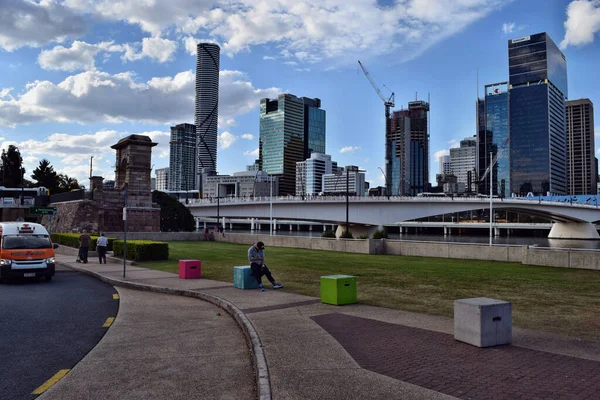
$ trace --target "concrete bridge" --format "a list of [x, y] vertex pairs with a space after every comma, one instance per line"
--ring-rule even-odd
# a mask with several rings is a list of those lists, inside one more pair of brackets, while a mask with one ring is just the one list
[[[365, 232], [370, 233], [379, 227], [439, 215], [476, 210], [489, 209], [489, 198], [469, 197], [447, 198], [397, 197], [350, 197], [347, 205], [345, 196], [306, 198], [290, 197], [199, 199], [191, 201], [187, 206], [194, 217], [257, 218], [267, 218], [303, 221], [309, 220], [336, 224], [344, 228], [347, 211], [352, 233], [359, 234]], [[493, 199], [493, 210], [504, 210], [543, 217], [555, 221], [548, 237], [553, 238], [584, 239], [600, 239], [593, 223], [600, 220], [600, 209], [595, 205], [574, 204], [539, 200], [511, 199]]]

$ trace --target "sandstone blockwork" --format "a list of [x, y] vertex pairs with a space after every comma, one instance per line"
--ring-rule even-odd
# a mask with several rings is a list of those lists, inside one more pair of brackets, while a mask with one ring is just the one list
[[56, 203], [50, 205], [57, 208], [57, 214], [51, 218], [45, 216], [43, 223], [50, 225], [53, 232], [78, 232], [84, 230], [91, 232], [124, 232], [123, 208], [125, 204], [125, 195], [127, 191], [127, 230], [131, 232], [160, 232], [160, 208], [152, 203], [151, 188], [151, 149], [158, 144], [153, 143], [149, 137], [141, 135], [130, 135], [111, 147], [116, 150], [115, 189], [103, 189], [103, 177], [94, 176], [90, 178], [90, 190], [86, 194], [86, 199], [82, 200]]

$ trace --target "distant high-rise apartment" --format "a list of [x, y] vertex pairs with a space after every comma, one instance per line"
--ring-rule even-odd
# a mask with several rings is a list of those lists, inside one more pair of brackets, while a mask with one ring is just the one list
[[415, 195], [429, 190], [429, 108], [429, 103], [424, 101], [414, 101], [408, 103], [408, 109], [393, 112], [390, 133], [386, 139], [387, 153], [391, 154], [391, 158], [386, 166], [386, 180], [391, 183], [391, 195]]
[[195, 188], [200, 190], [202, 181], [201, 174], [213, 172], [217, 170], [217, 139], [218, 117], [219, 83], [220, 53], [220, 47], [212, 43], [198, 43], [197, 48], [196, 85], [196, 101], [195, 112], [197, 159], [196, 165], [197, 173]]
[[546, 33], [540, 33], [508, 41], [509, 71], [509, 109], [510, 145], [509, 159], [510, 167], [510, 192], [518, 194], [544, 194], [548, 193], [562, 195], [567, 194], [567, 140], [566, 101], [568, 97], [567, 80], [567, 64], [565, 56]]
[[296, 195], [317, 195], [322, 192], [322, 176], [325, 174], [329, 174], [337, 172], [337, 163], [331, 160], [331, 156], [329, 155], [313, 152], [309, 158], [301, 162], [297, 162], [296, 173]]
[[310, 158], [312, 153], [316, 153], [325, 154], [326, 150], [326, 111], [320, 108], [321, 106], [321, 100], [317, 98], [312, 99], [306, 97], [302, 97], [304, 105], [304, 159]]
[[450, 161], [452, 174], [456, 175], [457, 182], [459, 186], [459, 192], [465, 191], [469, 192], [473, 190], [475, 181], [477, 146], [477, 141], [476, 137], [472, 137], [461, 140], [459, 148], [450, 148]]
[[450, 156], [448, 155], [444, 155], [440, 157], [439, 158], [440, 174], [448, 174], [452, 173]]
[[259, 149], [259, 161], [260, 169], [271, 175], [279, 177], [279, 195], [295, 194], [296, 184], [296, 163], [304, 160], [304, 113], [305, 109], [303, 100], [291, 94], [282, 94], [273, 100], [266, 98], [260, 100], [260, 126]]
[[[493, 179], [493, 194], [505, 197], [510, 196], [510, 144], [507, 140], [510, 134], [509, 123], [509, 97], [508, 82], [493, 83], [485, 86], [485, 99], [478, 99], [477, 112], [478, 127], [477, 134], [477, 173], [474, 177], [473, 182], [479, 182], [478, 193], [490, 194], [490, 179]], [[502, 148], [503, 150], [492, 170], [485, 178], [480, 181], [492, 160]]]
[[171, 127], [170, 150], [170, 158], [169, 163], [167, 188], [172, 191], [197, 190], [197, 174], [196, 163], [197, 159], [196, 136], [196, 126], [191, 124], [184, 123]]
[[597, 177], [598, 173], [596, 164], [595, 153], [594, 125], [593, 104], [589, 99], [581, 99], [579, 100], [567, 101], [567, 161], [568, 183], [568, 194], [572, 195], [591, 194], [597, 194]]
[[163, 191], [168, 190], [169, 174], [169, 167], [165, 167], [167, 168], [163, 168], [157, 169], [155, 170], [156, 178], [156, 190], [161, 191]]

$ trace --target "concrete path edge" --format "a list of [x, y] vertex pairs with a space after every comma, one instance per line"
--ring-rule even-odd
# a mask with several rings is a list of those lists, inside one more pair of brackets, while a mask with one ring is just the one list
[[150, 285], [116, 279], [104, 276], [98, 273], [72, 265], [61, 263], [65, 267], [70, 268], [94, 277], [102, 281], [111, 285], [130, 289], [183, 296], [200, 299], [208, 302], [223, 309], [232, 316], [241, 329], [251, 350], [255, 370], [258, 395], [258, 400], [272, 400], [270, 378], [266, 358], [260, 338], [257, 331], [252, 323], [246, 315], [236, 306], [232, 303], [217, 296], [183, 289], [176, 289]]

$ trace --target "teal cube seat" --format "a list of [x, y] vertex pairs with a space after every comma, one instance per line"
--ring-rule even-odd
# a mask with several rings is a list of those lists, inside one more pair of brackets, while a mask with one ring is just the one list
[[329, 276], [321, 276], [320, 281], [320, 288], [321, 302], [323, 303], [335, 305], [352, 304], [357, 302], [356, 281], [356, 276], [340, 275], [331, 275]]
[[241, 289], [257, 289], [258, 285], [257, 281], [255, 277], [251, 275], [251, 266], [234, 266], [234, 287]]

